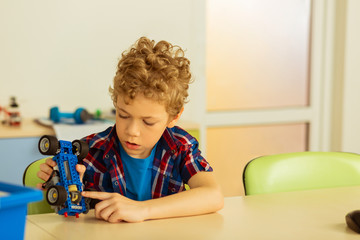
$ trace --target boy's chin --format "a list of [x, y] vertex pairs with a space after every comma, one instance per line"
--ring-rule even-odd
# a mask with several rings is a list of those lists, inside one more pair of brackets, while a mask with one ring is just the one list
[[150, 151], [148, 152], [144, 152], [139, 149], [135, 150], [127, 149], [125, 150], [128, 155], [133, 158], [141, 159], [145, 159], [146, 158], [150, 155]]

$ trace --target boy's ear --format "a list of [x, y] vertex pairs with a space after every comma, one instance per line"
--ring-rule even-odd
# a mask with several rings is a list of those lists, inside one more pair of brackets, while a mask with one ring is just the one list
[[170, 128], [174, 127], [179, 119], [184, 110], [184, 106], [177, 115], [168, 123], [167, 127]]

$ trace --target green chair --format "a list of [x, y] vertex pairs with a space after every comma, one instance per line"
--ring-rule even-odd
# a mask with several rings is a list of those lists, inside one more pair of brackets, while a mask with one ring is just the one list
[[296, 153], [288, 153], [273, 155], [259, 157], [252, 160], [245, 166], [243, 174], [243, 179], [245, 195], [251, 195], [267, 193], [282, 192], [313, 189], [337, 187], [345, 186], [360, 185], [360, 155], [355, 153], [335, 152], [298, 152]]
[[[36, 187], [36, 184], [44, 181], [37, 177], [37, 173], [39, 169], [40, 164], [44, 163], [46, 159], [46, 158], [32, 162], [25, 170], [23, 176], [23, 185], [25, 186], [32, 187]], [[45, 196], [45, 191], [42, 192], [44, 196], [42, 201], [30, 203], [28, 205], [28, 210], [27, 214], [37, 214], [54, 212], [54, 211], [47, 202]]]

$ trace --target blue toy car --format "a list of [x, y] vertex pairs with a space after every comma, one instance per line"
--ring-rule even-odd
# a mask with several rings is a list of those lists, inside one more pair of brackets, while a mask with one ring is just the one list
[[48, 181], [43, 184], [43, 188], [46, 189], [46, 200], [57, 213], [66, 217], [69, 216], [75, 216], [78, 218], [80, 213], [87, 213], [89, 210], [89, 201], [85, 200], [81, 195], [82, 189], [82, 184], [80, 180], [79, 175], [75, 168], [76, 164], [88, 154], [89, 148], [88, 143], [78, 140], [71, 142], [60, 140], [53, 136], [45, 135], [40, 138], [38, 145], [39, 151], [44, 155], [54, 155], [53, 159], [57, 164]]

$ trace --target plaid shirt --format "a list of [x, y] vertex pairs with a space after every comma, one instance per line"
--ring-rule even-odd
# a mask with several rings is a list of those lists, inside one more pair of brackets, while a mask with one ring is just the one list
[[[159, 141], [156, 148], [152, 171], [152, 198], [157, 198], [173, 194], [184, 190], [184, 183], [187, 183], [189, 179], [199, 171], [213, 171], [208, 162], [202, 157], [199, 149], [197, 140], [185, 131], [178, 127], [170, 128], [166, 129]], [[100, 133], [89, 135], [83, 139], [89, 144], [89, 153], [83, 162], [86, 168], [84, 179], [85, 189], [98, 191], [111, 192], [117, 192], [126, 196], [126, 179], [121, 158], [119, 152], [116, 130], [115, 125]]]

